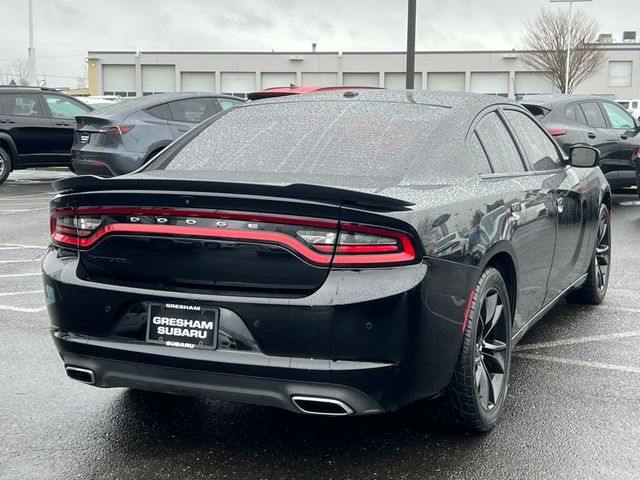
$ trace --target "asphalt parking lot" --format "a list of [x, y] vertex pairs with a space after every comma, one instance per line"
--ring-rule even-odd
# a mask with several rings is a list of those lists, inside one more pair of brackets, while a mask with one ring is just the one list
[[560, 303], [522, 341], [515, 354], [507, 406], [497, 427], [487, 435], [467, 435], [440, 421], [436, 404], [381, 416], [332, 419], [302, 416], [267, 408], [127, 391], [95, 389], [67, 379], [50, 338], [39, 270], [48, 235], [48, 202], [52, 195], [49, 182], [66, 172], [26, 171], [14, 173], [0, 189], [0, 431], [0, 479], [206, 478], [281, 479], [312, 478], [360, 479], [385, 478], [527, 478], [640, 479], [640, 323], [637, 318], [640, 312], [640, 204], [635, 196], [616, 196], [613, 214], [613, 265], [606, 303], [595, 308]]

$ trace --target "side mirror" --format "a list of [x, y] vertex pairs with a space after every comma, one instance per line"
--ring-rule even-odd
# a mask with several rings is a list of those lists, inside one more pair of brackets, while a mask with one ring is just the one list
[[600, 153], [598, 149], [588, 146], [575, 146], [570, 149], [570, 164], [575, 167], [585, 168], [589, 168], [597, 166], [600, 160]]

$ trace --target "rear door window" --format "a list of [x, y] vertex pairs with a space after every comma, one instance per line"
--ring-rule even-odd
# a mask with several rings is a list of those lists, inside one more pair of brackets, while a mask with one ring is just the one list
[[505, 115], [535, 171], [540, 171], [557, 169], [562, 167], [562, 162], [559, 154], [553, 142], [542, 130], [536, 123], [524, 114], [520, 112], [512, 110], [506, 110]]
[[0, 94], [0, 114], [5, 115], [40, 117], [43, 116], [41, 110], [37, 95], [24, 93], [25, 94]]
[[182, 100], [171, 102], [168, 104], [174, 121], [194, 123], [199, 123], [214, 115], [218, 112], [218, 108], [214, 101], [214, 99], [210, 97], [202, 97]]
[[168, 104], [162, 104], [151, 108], [147, 109], [147, 112], [153, 116], [165, 120], [173, 120]]
[[631, 116], [623, 109], [617, 105], [607, 102], [603, 102], [602, 104], [613, 128], [618, 129], [630, 130], [635, 128], [635, 124]]
[[476, 127], [476, 132], [481, 143], [489, 159], [494, 173], [516, 173], [525, 171], [521, 157], [513, 140], [509, 132], [499, 116], [495, 113], [490, 113], [481, 120]]
[[482, 174], [491, 173], [491, 167], [487, 156], [478, 138], [476, 133], [473, 133], [468, 144], [470, 153], [469, 164], [473, 172], [477, 174]]
[[60, 119], [74, 120], [76, 116], [83, 115], [91, 111], [90, 108], [78, 101], [58, 95], [48, 94], [44, 94], [44, 97], [51, 114], [51, 118]]
[[238, 100], [226, 98], [217, 98], [218, 102], [222, 110], [226, 110], [233, 107], [245, 102]]
[[587, 125], [596, 128], [607, 128], [607, 124], [604, 116], [601, 110], [596, 102], [582, 102], [580, 106], [586, 120]]

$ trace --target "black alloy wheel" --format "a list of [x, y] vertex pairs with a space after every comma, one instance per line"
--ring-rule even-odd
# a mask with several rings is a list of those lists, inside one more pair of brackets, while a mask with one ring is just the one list
[[479, 432], [488, 431], [496, 424], [504, 405], [509, 377], [511, 346], [511, 330], [512, 314], [506, 285], [503, 278], [497, 269], [489, 267], [485, 269], [474, 291], [467, 319], [462, 346], [455, 371], [446, 393], [449, 408], [456, 420], [467, 429]]
[[603, 203], [600, 207], [599, 213], [595, 247], [591, 262], [587, 271], [587, 277], [583, 285], [567, 296], [567, 300], [571, 303], [586, 304], [600, 304], [605, 298], [609, 282], [611, 259], [611, 230], [609, 209]]
[[502, 390], [505, 375], [506, 351], [508, 342], [506, 337], [508, 330], [505, 325], [504, 302], [499, 291], [492, 287], [484, 296], [476, 331], [476, 348], [474, 360], [474, 378], [477, 398], [481, 406], [487, 411], [491, 411], [495, 406]]

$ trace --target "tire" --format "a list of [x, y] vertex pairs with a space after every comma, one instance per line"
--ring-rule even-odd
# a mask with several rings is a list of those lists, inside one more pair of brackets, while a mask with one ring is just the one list
[[473, 294], [464, 332], [462, 345], [453, 376], [445, 394], [446, 406], [452, 418], [469, 431], [484, 432], [491, 430], [495, 425], [504, 407], [510, 370], [512, 314], [506, 285], [498, 269], [489, 267], [484, 270]]
[[0, 147], [0, 184], [4, 183], [4, 182], [8, 177], [11, 171], [12, 167], [11, 158], [8, 152], [4, 148]]
[[569, 294], [566, 299], [569, 303], [594, 305], [602, 303], [606, 295], [608, 286], [611, 258], [611, 233], [609, 211], [606, 205], [602, 204], [599, 211], [598, 224], [596, 243], [590, 264], [587, 270], [587, 278], [582, 286]]

